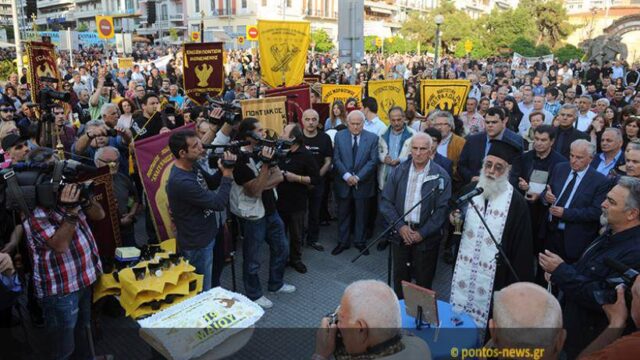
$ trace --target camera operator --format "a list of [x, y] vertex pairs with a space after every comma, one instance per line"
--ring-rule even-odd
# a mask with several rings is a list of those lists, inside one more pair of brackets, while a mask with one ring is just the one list
[[[623, 284], [616, 288], [616, 302], [612, 304], [603, 305], [603, 309], [606, 314], [609, 321], [609, 325], [580, 355], [580, 359], [632, 359], [637, 358], [637, 350], [640, 349], [640, 322], [640, 276], [637, 276], [630, 290], [632, 297], [629, 314], [625, 298], [625, 288]], [[627, 325], [630, 314], [636, 331], [629, 335], [621, 337]]]
[[100, 113], [103, 105], [112, 101], [112, 95], [111, 91], [114, 84], [111, 76], [104, 68], [100, 68], [98, 72], [98, 78], [95, 85], [95, 89], [89, 100], [91, 119], [95, 120], [100, 118]]
[[236, 165], [233, 173], [235, 182], [232, 186], [230, 205], [231, 212], [239, 218], [243, 234], [243, 279], [246, 296], [265, 309], [271, 308], [274, 304], [263, 295], [259, 277], [260, 259], [260, 246], [264, 241], [270, 246], [270, 254], [268, 290], [272, 292], [283, 293], [291, 293], [295, 291], [295, 286], [284, 283], [283, 277], [289, 251], [283, 223], [276, 209], [276, 196], [274, 188], [284, 180], [282, 173], [278, 166], [270, 166], [275, 151], [273, 147], [264, 146], [257, 157], [253, 155], [254, 149], [259, 142], [253, 137], [264, 138], [264, 130], [258, 120], [254, 118], [246, 118], [240, 122], [236, 139], [240, 141], [249, 141], [250, 145], [244, 146], [242, 150], [251, 154], [240, 159]]
[[[128, 176], [128, 144], [127, 139], [130, 139], [130, 134], [128, 130], [119, 128], [113, 129], [108, 127], [103, 120], [92, 120], [85, 124], [84, 132], [72, 146], [71, 150], [74, 159], [79, 161], [88, 165], [93, 165], [93, 159], [96, 151], [100, 148], [107, 146], [111, 146], [117, 148], [120, 153], [120, 158], [119, 171]], [[117, 114], [113, 116], [117, 118]], [[108, 119], [110, 116], [106, 116]]]
[[607, 225], [607, 230], [593, 241], [576, 263], [568, 264], [559, 256], [547, 250], [539, 255], [540, 266], [546, 272], [545, 277], [564, 293], [563, 308], [567, 337], [565, 349], [569, 358], [573, 358], [596, 337], [607, 325], [607, 318], [601, 308], [602, 300], [599, 295], [610, 290], [607, 280], [616, 273], [606, 265], [604, 259], [608, 257], [634, 268], [640, 268], [640, 211], [640, 179], [625, 176], [620, 178], [618, 184], [611, 189], [602, 205], [601, 222]]
[[[23, 214], [22, 224], [25, 230], [31, 260], [34, 265], [33, 274], [35, 293], [42, 305], [47, 338], [51, 346], [49, 353], [56, 358], [67, 358], [73, 355], [86, 358], [90, 356], [88, 336], [91, 317], [91, 286], [102, 272], [97, 245], [86, 219], [101, 220], [106, 215], [99, 203], [93, 198], [81, 198], [81, 184], [69, 183], [60, 188], [58, 203], [54, 208], [37, 207], [29, 214]], [[31, 158], [34, 165], [54, 162], [53, 150], [46, 148], [39, 148], [32, 151]]]
[[347, 359], [431, 359], [431, 354], [427, 345], [422, 339], [409, 335], [403, 335], [401, 331], [402, 321], [399, 301], [394, 292], [388, 285], [376, 280], [360, 280], [349, 285], [345, 290], [338, 309], [329, 317], [323, 318], [316, 335], [316, 345], [312, 360], [327, 360], [334, 354], [336, 358]]
[[[229, 200], [229, 195], [233, 178], [233, 167], [229, 162], [235, 162], [236, 156], [227, 152], [218, 163], [220, 171], [212, 176], [198, 166], [198, 161], [205, 153], [201, 141], [192, 130], [183, 130], [172, 134], [169, 140], [169, 147], [176, 159], [175, 164], [171, 171], [167, 185], [167, 194], [172, 216], [177, 232], [177, 242], [179, 250], [190, 263], [195, 266], [197, 273], [204, 275], [203, 286], [204, 291], [211, 289], [214, 248], [216, 237], [219, 230], [219, 226], [214, 212], [225, 210]], [[217, 188], [217, 192], [210, 190]]]
[[27, 143], [28, 137], [15, 134], [9, 134], [3, 138], [1, 144], [4, 151], [6, 158], [7, 154], [12, 164], [26, 161], [27, 156], [29, 152], [29, 147]]
[[162, 133], [170, 131], [166, 124], [162, 122], [161, 114], [159, 111], [159, 98], [155, 93], [149, 92], [144, 95], [141, 101], [142, 111], [134, 113], [131, 129], [133, 136], [133, 140], [135, 141], [139, 140]]
[[304, 233], [305, 216], [308, 204], [307, 198], [309, 187], [319, 185], [319, 170], [313, 155], [304, 145], [304, 140], [302, 131], [296, 123], [290, 123], [285, 126], [281, 135], [281, 140], [287, 140], [293, 142], [285, 158], [279, 160], [279, 165], [282, 170], [284, 181], [278, 185], [278, 192], [277, 207], [285, 226], [285, 231], [288, 235], [290, 251], [289, 258], [289, 263], [298, 273], [306, 273], [307, 269], [301, 258]]

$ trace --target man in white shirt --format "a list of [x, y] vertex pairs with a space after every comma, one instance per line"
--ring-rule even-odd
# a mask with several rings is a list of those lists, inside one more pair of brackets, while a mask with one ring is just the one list
[[368, 97], [362, 100], [362, 111], [365, 115], [364, 130], [368, 131], [376, 135], [376, 136], [380, 136], [386, 129], [386, 125], [380, 119], [377, 114], [378, 108], [378, 104], [376, 99], [372, 97]]
[[518, 105], [523, 115], [518, 129], [520, 134], [526, 134], [530, 126], [530, 123], [528, 123], [529, 115], [534, 110], [533, 99], [533, 92], [530, 86], [526, 86], [528, 87], [523, 87], [522, 92], [522, 101], [518, 103]]
[[592, 100], [591, 96], [587, 95], [581, 95], [579, 99], [576, 102], [578, 106], [578, 116], [576, 121], [574, 125], [579, 131], [585, 132], [591, 123], [596, 114], [590, 110], [591, 108]]

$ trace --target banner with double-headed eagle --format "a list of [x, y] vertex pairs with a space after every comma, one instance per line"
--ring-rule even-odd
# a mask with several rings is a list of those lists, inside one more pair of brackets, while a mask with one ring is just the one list
[[441, 110], [448, 111], [456, 117], [464, 109], [470, 86], [470, 81], [466, 80], [426, 79], [421, 81], [420, 85], [421, 95], [421, 109], [425, 115], [434, 110]]
[[220, 95], [223, 91], [224, 87], [223, 46], [222, 42], [214, 43], [191, 43], [183, 45], [183, 87], [187, 96], [198, 105], [205, 103], [207, 94], [212, 97]]
[[287, 87], [299, 85], [304, 81], [304, 73], [307, 57], [307, 51], [311, 42], [310, 23], [306, 21], [281, 21], [259, 20], [258, 22], [260, 61], [262, 80], [268, 85], [272, 87], [287, 86]]
[[389, 125], [389, 119], [388, 114], [389, 110], [395, 106], [399, 106], [404, 110], [406, 107], [406, 99], [403, 84], [403, 80], [388, 80], [370, 81], [367, 83], [368, 89], [368, 95], [376, 99], [378, 104], [378, 116], [385, 124]]
[[28, 59], [28, 81], [32, 96], [32, 100], [35, 104], [39, 102], [38, 96], [39, 90], [45, 87], [41, 81], [44, 77], [54, 81], [52, 87], [56, 90], [60, 91], [60, 74], [56, 64], [57, 58], [55, 52], [55, 47], [52, 43], [38, 42], [26, 42], [25, 46]]

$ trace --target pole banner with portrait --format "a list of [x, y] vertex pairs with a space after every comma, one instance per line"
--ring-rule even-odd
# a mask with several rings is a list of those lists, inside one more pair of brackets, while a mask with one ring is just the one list
[[259, 45], [260, 57], [260, 64], [262, 80], [268, 85], [272, 87], [286, 86], [286, 87], [299, 85], [303, 82], [308, 49], [310, 44], [311, 38], [310, 22], [306, 21], [284, 21], [258, 20], [258, 31], [260, 35]]
[[45, 77], [57, 81], [51, 85], [55, 90], [60, 91], [60, 74], [57, 65], [57, 57], [55, 53], [55, 47], [52, 43], [36, 42], [25, 42], [26, 53], [28, 60], [28, 74], [27, 78], [32, 98], [32, 102], [39, 104], [38, 93], [44, 86], [41, 82], [41, 78]]
[[97, 173], [87, 176], [78, 178], [78, 182], [92, 181], [94, 198], [101, 206], [105, 213], [105, 217], [100, 220], [95, 220], [87, 219], [98, 247], [100, 257], [111, 258], [115, 257], [115, 249], [121, 245], [120, 228], [120, 222], [115, 194], [111, 175], [108, 166], [104, 166], [97, 169]]
[[267, 130], [267, 137], [272, 138], [282, 132], [284, 126], [287, 122], [286, 96], [277, 96], [268, 98], [260, 99], [240, 100], [243, 118], [253, 117], [259, 120], [263, 128]]
[[205, 103], [207, 94], [213, 97], [222, 94], [224, 87], [224, 71], [223, 42], [217, 42], [215, 43], [195, 43], [183, 44], [183, 87], [187, 96], [198, 105]]
[[403, 80], [399, 79], [400, 80], [391, 80], [369, 81], [367, 85], [368, 87], [368, 95], [376, 99], [378, 104], [378, 116], [387, 126], [389, 123], [388, 111], [395, 106], [400, 106], [404, 111], [406, 107], [406, 99], [403, 84]]
[[357, 99], [359, 105], [362, 99], [362, 93], [363, 89], [361, 85], [345, 85], [323, 84], [322, 87], [322, 95], [321, 93], [322, 102], [332, 104], [336, 100], [341, 100], [345, 105], [348, 98], [353, 98]]
[[175, 159], [169, 148], [168, 143], [169, 138], [173, 132], [184, 130], [193, 130], [195, 125], [191, 123], [164, 133], [134, 142], [135, 157], [139, 171], [139, 175], [145, 191], [151, 211], [153, 223], [159, 240], [163, 241], [171, 238], [175, 238], [175, 229], [171, 218], [166, 190], [166, 186], [170, 173], [171, 169], [174, 165]]
[[434, 110], [439, 110], [448, 111], [456, 117], [464, 108], [470, 87], [470, 81], [466, 80], [439, 80], [427, 79], [421, 81], [420, 85], [421, 95], [421, 107], [422, 111], [425, 116]]
[[302, 125], [302, 113], [307, 109], [311, 108], [310, 95], [310, 86], [307, 84], [303, 84], [298, 86], [277, 88], [266, 90], [265, 96], [268, 98], [279, 96], [286, 96], [287, 118], [288, 122], [294, 122]]

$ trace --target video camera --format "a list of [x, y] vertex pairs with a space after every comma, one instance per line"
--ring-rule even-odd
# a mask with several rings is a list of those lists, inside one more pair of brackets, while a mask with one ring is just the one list
[[609, 257], [605, 257], [604, 260], [605, 265], [613, 270], [621, 276], [606, 279], [607, 284], [611, 287], [608, 289], [594, 291], [594, 295], [597, 302], [602, 305], [615, 303], [617, 299], [617, 296], [615, 288], [620, 284], [624, 284], [625, 288], [625, 299], [628, 306], [631, 302], [631, 294], [630, 290], [633, 285], [635, 280], [640, 274], [638, 271], [616, 260]]
[[[71, 100], [71, 96], [69, 92], [63, 92], [57, 91], [48, 85], [44, 85], [46, 86], [42, 88], [38, 91], [38, 98], [39, 106], [41, 113], [41, 121], [46, 122], [54, 122], [54, 118], [50, 111], [55, 103], [54, 104], [54, 100], [62, 101], [67, 103]], [[43, 77], [40, 81], [57, 81], [57, 79]]]
[[[293, 142], [287, 140], [283, 140], [277, 139], [278, 140], [263, 139], [257, 133], [251, 133], [251, 137], [259, 143], [254, 147], [253, 154], [257, 156], [263, 163], [267, 163], [271, 166], [277, 165], [280, 160], [284, 159], [287, 155], [291, 146], [293, 145]], [[262, 151], [264, 147], [269, 147], [274, 149], [274, 153], [271, 159], [264, 158], [262, 155]]]
[[[217, 168], [218, 160], [223, 159], [224, 152], [228, 151], [237, 156], [241, 156], [242, 154], [241, 147], [249, 145], [251, 143], [248, 141], [233, 141], [228, 144], [222, 145], [203, 145], [203, 148], [214, 150], [209, 154], [208, 161], [209, 167], [213, 169]], [[223, 160], [223, 166], [226, 168], [233, 168], [235, 165], [235, 161]]]
[[209, 104], [210, 109], [221, 108], [224, 112], [221, 119], [210, 119], [209, 121], [214, 124], [219, 126], [219, 127], [223, 125], [223, 123], [227, 123], [233, 126], [239, 123], [242, 119], [242, 110], [240, 104], [236, 102], [226, 102], [220, 98], [216, 99], [211, 97], [209, 94], [205, 94], [205, 98]]
[[[65, 185], [78, 182], [80, 176], [97, 171], [95, 167], [86, 165], [74, 160], [64, 160], [46, 164], [28, 164], [20, 163], [0, 171], [0, 203], [4, 203], [7, 209], [19, 211], [23, 210], [20, 203], [26, 203], [27, 208], [31, 211], [36, 207], [53, 208], [57, 206], [60, 192]], [[93, 196], [93, 183], [80, 183], [80, 202], [88, 200]], [[18, 187], [10, 190], [11, 185], [10, 180], [14, 176]]]

